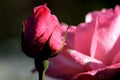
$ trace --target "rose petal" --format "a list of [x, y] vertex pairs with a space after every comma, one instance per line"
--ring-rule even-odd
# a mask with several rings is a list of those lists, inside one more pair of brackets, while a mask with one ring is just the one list
[[44, 45], [47, 41], [51, 35], [53, 31], [55, 28], [55, 27], [60, 26], [59, 22], [56, 16], [55, 15], [51, 15], [50, 11], [46, 6], [46, 4], [39, 6], [34, 8], [34, 10], [33, 14], [29, 17], [28, 18], [25, 22], [24, 27], [24, 33], [25, 37], [29, 42], [31, 45], [32, 43], [38, 46], [40, 50], [41, 49], [42, 49]]
[[83, 68], [80, 64], [75, 62], [74, 59], [72, 59], [70, 55], [66, 52], [69, 47], [68, 46], [64, 46], [64, 47], [61, 53], [59, 54], [55, 57], [49, 59], [50, 63], [49, 67], [47, 71], [47, 75], [57, 78], [63, 78], [61, 79], [68, 78], [69, 78], [73, 75], [82, 71], [83, 69]]
[[119, 76], [120, 72], [120, 63], [114, 65], [108, 66], [104, 68], [99, 69], [87, 72], [76, 74], [78, 75], [73, 76], [73, 78], [69, 80], [87, 80], [85, 79], [92, 80], [117, 80], [115, 79], [119, 80], [120, 78]]
[[74, 49], [78, 51], [87, 55], [90, 55], [90, 51], [91, 43], [93, 35], [93, 34], [95, 27], [95, 23], [93, 22], [89, 22], [91, 23], [82, 23], [78, 25], [76, 30], [75, 33], [75, 38], [74, 42], [75, 44]]
[[116, 59], [116, 58], [119, 54], [120, 49], [119, 44], [120, 46], [120, 35], [113, 47], [109, 52], [107, 56], [106, 54], [106, 57], [110, 57], [106, 60], [108, 62], [109, 61], [111, 65], [114, 61], [115, 61], [115, 62], [120, 60], [116, 60], [119, 58]]
[[78, 52], [74, 50], [68, 50], [69, 54], [73, 60], [77, 63], [78, 63], [83, 66], [84, 66], [84, 70], [88, 71], [86, 70], [90, 69], [91, 70], [102, 68], [100, 67], [105, 67], [105, 66], [102, 62], [98, 60], [83, 54], [83, 53]]
[[63, 44], [61, 43], [63, 43], [62, 38], [63, 40], [62, 33], [62, 27], [61, 26], [57, 26], [53, 32], [50, 38], [49, 42], [50, 48], [51, 48], [53, 52], [55, 52], [60, 49], [61, 49], [61, 48]]
[[[74, 50], [67, 50], [68, 49], [68, 47], [65, 47], [62, 53], [58, 54], [55, 58], [49, 59], [50, 63], [51, 63], [48, 69], [47, 73], [50, 77], [51, 76], [58, 78], [69, 79], [71, 76], [76, 74], [80, 72], [83, 72], [91, 70], [96, 69], [103, 67], [104, 67], [104, 64], [101, 62], [95, 59], [88, 57], [90, 56], [83, 55], [83, 54], [78, 52]], [[66, 49], [67, 51], [66, 53]]]
[[115, 10], [116, 14], [118, 14], [119, 16], [120, 12], [120, 6], [118, 5], [116, 5]]
[[69, 26], [67, 33], [66, 41], [67, 45], [71, 47], [73, 50], [74, 48], [74, 39], [76, 27], [74, 26]]
[[114, 58], [112, 62], [112, 64], [120, 63], [120, 51], [119, 51]]
[[[96, 50], [95, 53], [95, 58], [96, 58], [102, 61], [107, 65], [110, 64], [113, 57], [113, 55], [112, 55], [108, 57], [107, 55], [109, 55], [108, 52], [112, 49], [120, 34], [120, 26], [119, 28], [120, 22], [120, 18], [119, 14], [118, 16], [115, 14], [113, 15], [114, 12], [111, 11], [112, 13], [107, 14], [109, 13], [107, 12], [111, 12], [110, 11], [104, 10], [96, 16], [98, 16], [98, 24], [97, 28], [94, 33], [94, 36], [92, 40], [93, 41], [92, 45], [95, 45], [94, 43], [96, 42], [96, 49], [94, 46], [94, 50]], [[112, 15], [109, 15], [110, 14]], [[96, 19], [97, 21], [97, 18]], [[115, 56], [115, 53], [114, 54]], [[109, 60], [106, 60], [107, 59]]]

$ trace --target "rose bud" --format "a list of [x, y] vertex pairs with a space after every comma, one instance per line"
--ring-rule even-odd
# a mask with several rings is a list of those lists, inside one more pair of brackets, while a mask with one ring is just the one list
[[49, 67], [49, 63], [48, 58], [49, 58], [56, 55], [61, 50], [64, 45], [65, 40], [63, 34], [64, 34], [63, 31], [67, 32], [67, 27], [65, 28], [62, 27], [58, 20], [56, 16], [51, 14], [49, 9], [45, 6], [47, 5], [45, 4], [34, 8], [34, 10], [32, 14], [24, 21], [22, 39], [21, 45], [22, 47], [23, 52], [28, 56], [34, 58], [35, 58], [35, 67], [39, 74], [39, 80], [44, 80], [45, 73], [48, 67]]
[[22, 39], [21, 46], [22, 44], [22, 49], [27, 56], [34, 58], [39, 57], [43, 59], [45, 58], [49, 58], [52, 55], [56, 55], [56, 53], [60, 48], [61, 50], [61, 48], [63, 44], [62, 28], [56, 16], [51, 14], [49, 9], [45, 6], [47, 5], [45, 4], [34, 8], [34, 10], [32, 14], [25, 20], [23, 27], [24, 28], [23, 31]]

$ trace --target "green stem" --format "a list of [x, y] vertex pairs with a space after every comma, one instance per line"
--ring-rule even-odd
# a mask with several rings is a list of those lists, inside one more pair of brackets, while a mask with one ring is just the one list
[[45, 60], [35, 59], [35, 66], [38, 71], [39, 75], [39, 80], [44, 80], [46, 71], [47, 71], [49, 65], [49, 61], [47, 60]]

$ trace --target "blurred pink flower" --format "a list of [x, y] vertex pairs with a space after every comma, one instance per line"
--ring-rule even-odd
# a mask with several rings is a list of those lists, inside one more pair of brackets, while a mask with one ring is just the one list
[[60, 23], [59, 22], [56, 16], [51, 14], [49, 9], [45, 6], [47, 5], [45, 4], [34, 8], [34, 10], [32, 14], [26, 19], [23, 26], [24, 26], [22, 39], [22, 48], [26, 55], [28, 55], [30, 57], [38, 57], [38, 56], [42, 58], [42, 57], [46, 57], [47, 58], [51, 56], [49, 55], [54, 55], [51, 53], [54, 53], [59, 50], [62, 46], [63, 41], [62, 38], [63, 40], [62, 34], [62, 30], [63, 30]]
[[[87, 14], [85, 19], [85, 23], [81, 23], [77, 26], [70, 26], [68, 30], [68, 33], [66, 39], [66, 44], [63, 49], [61, 53], [56, 56], [56, 57], [49, 59], [50, 63], [49, 70], [48, 68], [47, 74], [50, 76], [63, 79], [66, 80], [112, 80], [116, 75], [120, 74], [120, 6], [116, 6], [114, 10], [112, 9], [103, 9], [100, 11], [94, 11]], [[67, 25], [62, 25], [63, 27], [67, 27]]]

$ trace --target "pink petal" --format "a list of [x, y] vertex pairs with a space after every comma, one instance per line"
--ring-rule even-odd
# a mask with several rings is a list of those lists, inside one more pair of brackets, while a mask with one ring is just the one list
[[74, 42], [75, 44], [74, 49], [78, 51], [87, 55], [90, 55], [90, 51], [91, 43], [93, 35], [93, 34], [95, 27], [95, 23], [93, 22], [89, 22], [91, 23], [82, 23], [78, 25], [76, 30], [75, 33], [75, 38]]
[[74, 26], [69, 26], [67, 33], [66, 42], [66, 44], [72, 48], [73, 50], [74, 48], [74, 43], [75, 45], [74, 41], [75, 37], [74, 39], [75, 35], [75, 33], [76, 27]]
[[104, 67], [104, 64], [101, 62], [95, 59], [88, 57], [90, 56], [83, 55], [83, 54], [78, 52], [74, 50], [68, 50], [68, 47], [65, 47], [62, 53], [58, 54], [55, 58], [49, 59], [51, 64], [50, 65], [47, 72], [48, 75], [53, 77], [67, 79], [71, 77], [71, 76], [76, 74], [80, 72], [83, 72], [91, 70], [96, 69], [103, 67]]
[[51, 35], [53, 31], [55, 28], [55, 27], [60, 26], [59, 22], [56, 16], [55, 15], [51, 15], [50, 11], [46, 6], [46, 4], [39, 6], [34, 8], [34, 10], [33, 14], [29, 17], [28, 18], [25, 22], [24, 26], [25, 30], [24, 31], [25, 37], [29, 42], [29, 43], [33, 44], [32, 43], [39, 47], [39, 49], [42, 49], [44, 45]]
[[[91, 48], [91, 50], [96, 50], [95, 51], [95, 56], [94, 54], [95, 58], [96, 58], [102, 61], [107, 65], [110, 64], [113, 57], [113, 55], [112, 55], [108, 57], [107, 55], [109, 55], [108, 52], [112, 49], [118, 38], [120, 34], [120, 26], [119, 28], [120, 22], [120, 18], [119, 14], [118, 17], [114, 12], [105, 10], [104, 10], [96, 16], [98, 16], [98, 19], [96, 17], [96, 21], [97, 19], [98, 21], [98, 25], [95, 27], [97, 27], [94, 33], [94, 36], [92, 40], [92, 46], [95, 45], [93, 46], [97, 45], [96, 46], [96, 49], [95, 47], [93, 48], [95, 49]], [[110, 12], [112, 13], [107, 13]], [[96, 42], [96, 44], [94, 43]], [[93, 54], [92, 52], [91, 54]], [[115, 56], [115, 53], [114, 54]]]
[[118, 5], [115, 7], [115, 11], [117, 15], [118, 14], [119, 16], [120, 12], [120, 6]]
[[[76, 74], [78, 75], [74, 75], [72, 79], [69, 80], [117, 80], [115, 79], [119, 80], [117, 78], [119, 77], [120, 78], [119, 76], [120, 72], [120, 63], [113, 65], [105, 67], [106, 68], [102, 68], [95, 70], [87, 72]], [[118, 75], [118, 76], [117, 77], [117, 75]]]
[[69, 47], [68, 46], [64, 46], [64, 47], [61, 53], [60, 53], [55, 57], [49, 59], [50, 63], [49, 67], [47, 71], [47, 75], [50, 76], [57, 78], [63, 78], [61, 79], [68, 78], [69, 78], [73, 75], [82, 71], [83, 71], [83, 68], [81, 64], [80, 66], [80, 64], [75, 62], [74, 59], [72, 59], [70, 55], [69, 56], [68, 52], [66, 52]]
[[119, 37], [115, 43], [113, 47], [109, 52], [107, 56], [106, 54], [106, 57], [110, 57], [105, 61], [108, 61], [112, 63], [110, 64], [114, 63], [113, 64], [119, 61], [120, 60], [116, 57], [119, 55], [120, 47], [120, 35]]
[[79, 64], [84, 66], [84, 70], [88, 71], [87, 70], [89, 69], [90, 70], [98, 69], [105, 66], [102, 62], [98, 60], [83, 54], [83, 53], [78, 52], [74, 50], [68, 50], [69, 54], [71, 57], [72, 58], [73, 58], [76, 63], [80, 63]]
[[112, 63], [114, 64], [119, 63], [120, 63], [120, 51], [119, 51], [114, 58]]
[[55, 52], [62, 48], [63, 42], [62, 38], [63, 40], [62, 33], [62, 27], [61, 26], [57, 26], [54, 30], [50, 38], [49, 42], [50, 48], [51, 48], [53, 52]]

